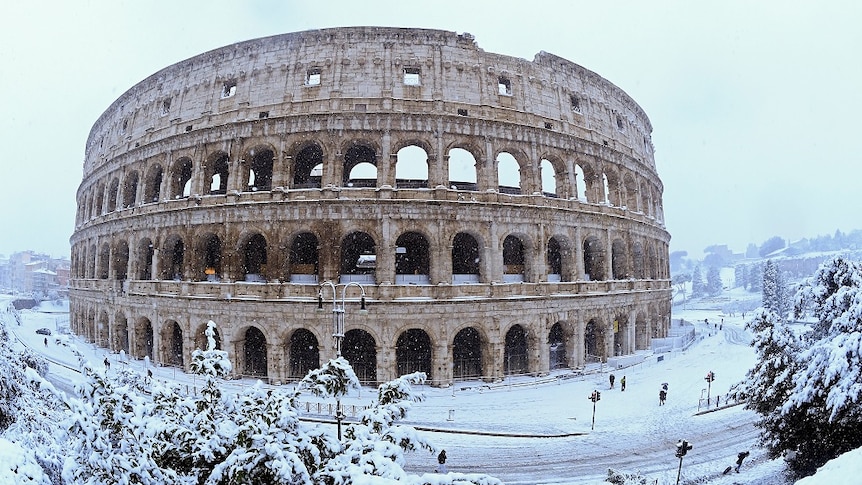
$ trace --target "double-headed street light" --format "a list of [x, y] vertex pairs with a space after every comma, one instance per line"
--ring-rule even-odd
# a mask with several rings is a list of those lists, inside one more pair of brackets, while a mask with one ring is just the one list
[[[343, 285], [337, 285], [330, 281], [325, 281], [320, 285], [318, 295], [318, 310], [323, 311], [323, 288], [328, 286], [332, 289], [333, 299], [332, 298], [333, 332], [332, 336], [334, 340], [337, 358], [342, 356], [341, 349], [344, 336], [344, 319], [347, 287], [356, 286], [361, 290], [360, 309], [360, 314], [367, 314], [364, 289], [362, 285], [356, 282], [350, 282]], [[340, 441], [342, 437], [342, 421], [345, 416], [340, 401], [340, 396], [337, 396], [337, 401], [335, 414], [335, 418], [337, 422], [338, 438]], [[342, 286], [341, 300], [339, 305], [337, 298], [337, 286]]]

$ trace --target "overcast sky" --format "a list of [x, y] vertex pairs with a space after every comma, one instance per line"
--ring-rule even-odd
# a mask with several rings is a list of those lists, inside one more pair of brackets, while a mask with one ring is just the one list
[[592, 70], [626, 91], [650, 116], [672, 252], [681, 249], [698, 258], [709, 244], [727, 244], [737, 252], [776, 235], [791, 239], [862, 228], [857, 202], [862, 172], [859, 116], [862, 110], [862, 5], [859, 1], [796, 2], [588, 1], [434, 1], [430, 2], [332, 1], [54, 1], [6, 2], [0, 17], [0, 140], [2, 144], [0, 191], [0, 255], [28, 249], [68, 257], [86, 139], [93, 123], [119, 95], [154, 72], [205, 51], [252, 38], [319, 28], [364, 25], [431, 28], [472, 33], [482, 50], [529, 59], [543, 49]]

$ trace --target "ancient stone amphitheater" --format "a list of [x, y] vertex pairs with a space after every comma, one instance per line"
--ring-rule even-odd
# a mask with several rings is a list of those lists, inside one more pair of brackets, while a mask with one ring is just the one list
[[643, 110], [617, 86], [575, 63], [542, 51], [531, 61], [481, 50], [471, 35], [435, 30], [359, 27], [292, 33], [243, 42], [211, 51], [162, 69], [122, 94], [94, 124], [87, 142], [72, 249], [71, 318], [73, 330], [98, 345], [158, 364], [188, 367], [192, 350], [204, 346], [206, 322], [216, 321], [219, 346], [228, 352], [237, 373], [283, 383], [295, 380], [336, 354], [337, 342], [363, 382], [373, 383], [416, 370], [425, 371], [433, 385], [445, 386], [462, 379], [498, 380], [514, 374], [540, 375], [650, 348], [651, 338], [666, 336], [670, 319], [669, 236], [663, 224], [662, 185], [655, 168], [650, 122]]

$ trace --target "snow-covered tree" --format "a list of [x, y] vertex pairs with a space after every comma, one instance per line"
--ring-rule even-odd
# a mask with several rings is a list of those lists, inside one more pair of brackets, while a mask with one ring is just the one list
[[763, 267], [762, 263], [756, 263], [749, 265], [749, 269], [748, 278], [749, 285], [748, 289], [750, 292], [757, 293], [762, 291], [763, 273]]
[[745, 265], [737, 264], [734, 268], [735, 287], [739, 287], [748, 288], [748, 274]]
[[692, 272], [692, 297], [698, 297], [703, 296], [706, 292], [706, 287], [701, 270], [700, 265], [696, 265]]
[[862, 435], [858, 431], [862, 425], [862, 310], [862, 264], [839, 257], [822, 264], [815, 275], [804, 282], [797, 291], [795, 313], [800, 318], [807, 309], [817, 318], [810, 331], [797, 339], [774, 312], [758, 313], [749, 325], [756, 335], [755, 344], [760, 360], [737, 390], [737, 394], [761, 415], [762, 439], [772, 457], [787, 454], [792, 469], [802, 475], [810, 474], [829, 460], [845, 452], [862, 446]]
[[705, 289], [707, 294], [712, 296], [717, 295], [721, 293], [723, 289], [723, 284], [721, 279], [720, 272], [719, 268], [714, 266], [710, 266], [707, 272]]
[[762, 306], [773, 311], [783, 320], [788, 314], [791, 309], [789, 291], [786, 284], [784, 276], [781, 272], [779, 267], [771, 260], [767, 260], [763, 268], [762, 289]]

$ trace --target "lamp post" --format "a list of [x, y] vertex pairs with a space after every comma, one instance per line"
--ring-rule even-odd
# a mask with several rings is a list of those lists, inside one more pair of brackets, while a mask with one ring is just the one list
[[[356, 286], [361, 290], [360, 309], [361, 314], [367, 313], [365, 299], [365, 292], [363, 286], [356, 282], [352, 282], [342, 285], [337, 285], [330, 281], [325, 281], [320, 285], [318, 295], [318, 310], [323, 311], [323, 288], [328, 287], [332, 289], [333, 298], [332, 303], [333, 332], [332, 336], [334, 340], [337, 358], [342, 356], [341, 349], [344, 336], [344, 323], [346, 296], [347, 287]], [[335, 415], [337, 426], [338, 439], [341, 440], [342, 436], [342, 421], [345, 416], [340, 401], [340, 396], [337, 396]], [[337, 286], [342, 286], [340, 306], [337, 297]]]
[[595, 418], [596, 406], [596, 402], [600, 400], [600, 392], [596, 390], [592, 391], [594, 392], [587, 398], [592, 401], [593, 405], [592, 421], [591, 430], [594, 430]]

